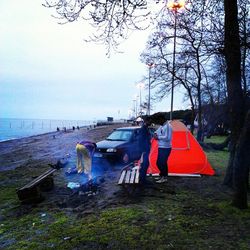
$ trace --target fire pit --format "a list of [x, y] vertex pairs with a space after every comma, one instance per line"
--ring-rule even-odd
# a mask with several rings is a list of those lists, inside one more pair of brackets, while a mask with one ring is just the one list
[[102, 177], [96, 177], [84, 183], [73, 182], [69, 182], [67, 186], [68, 188], [72, 190], [72, 195], [77, 195], [75, 194], [82, 196], [92, 196], [97, 195], [100, 189], [100, 185], [106, 180]]

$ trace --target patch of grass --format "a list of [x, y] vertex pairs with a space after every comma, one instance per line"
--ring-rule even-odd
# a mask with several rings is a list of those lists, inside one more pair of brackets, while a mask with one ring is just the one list
[[[229, 157], [229, 153], [228, 150], [215, 150], [211, 151], [207, 151], [206, 154], [208, 158], [208, 160], [212, 166], [220, 176], [224, 176], [227, 166]], [[223, 142], [226, 138], [226, 136], [212, 136], [212, 137], [208, 139], [207, 137], [204, 142], [209, 143], [207, 142], [219, 144]]]
[[14, 187], [1, 187], [0, 198], [2, 204], [6, 202], [10, 202], [11, 201], [16, 200], [16, 188]]
[[38, 176], [48, 169], [48, 167], [43, 167], [43, 166], [35, 168], [31, 168], [24, 166], [23, 167], [19, 167], [14, 170], [11, 170], [0, 172], [0, 183], [5, 187], [12, 187], [19, 188], [23, 186], [27, 183], [31, 181], [33, 178]]
[[211, 136], [210, 138], [206, 138], [205, 136], [205, 142], [208, 143], [213, 143], [218, 144], [223, 143], [226, 139], [228, 137], [224, 136]]
[[7, 214], [14, 208], [19, 205], [19, 203], [17, 199], [16, 192], [16, 188], [14, 187], [1, 187], [0, 198], [1, 203], [0, 204], [0, 220], [1, 218], [1, 217], [6, 215]]
[[242, 210], [236, 208], [232, 206], [227, 202], [225, 202], [224, 201], [216, 204], [216, 205], [220, 211], [223, 216], [230, 216], [232, 218], [234, 217], [240, 220], [246, 220], [250, 218], [250, 208]]
[[229, 152], [225, 151], [209, 151], [211, 152], [206, 152], [208, 159], [212, 166], [217, 169], [223, 170], [223, 174], [225, 172], [227, 165], [229, 156]]
[[[42, 217], [41, 213], [38, 209], [25, 216], [8, 221], [4, 227], [1, 227], [3, 237], [0, 239], [4, 241], [12, 240], [12, 244], [5, 247], [5, 249], [99, 249], [107, 248], [116, 249], [203, 249], [213, 248], [218, 249], [223, 248], [234, 249], [231, 247], [244, 247], [248, 243], [247, 239], [232, 243], [228, 238], [224, 238], [223, 234], [225, 225], [230, 226], [229, 229], [233, 231], [229, 234], [234, 234], [239, 228], [243, 231], [242, 223], [250, 224], [248, 215], [237, 211], [233, 208], [229, 208], [225, 203], [213, 203], [210, 199], [207, 206], [207, 202], [198, 195], [193, 193], [184, 192], [177, 195], [174, 200], [168, 199], [153, 199], [144, 201], [142, 204], [135, 204], [130, 206], [107, 209], [98, 213], [79, 218], [74, 215], [68, 215], [62, 212], [47, 212], [46, 216]], [[239, 225], [235, 229], [229, 225]], [[213, 231], [221, 228], [219, 232]]]

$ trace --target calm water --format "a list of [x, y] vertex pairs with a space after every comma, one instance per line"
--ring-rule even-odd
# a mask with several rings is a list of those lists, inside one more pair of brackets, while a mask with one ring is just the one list
[[12, 119], [0, 118], [0, 141], [2, 141], [20, 138], [51, 132], [56, 131], [59, 126], [60, 130], [65, 127], [67, 128], [65, 129], [72, 129], [73, 126], [77, 127], [78, 126], [80, 127], [88, 125], [92, 125], [94, 123], [93, 121], [73, 120], [57, 120], [35, 119]]

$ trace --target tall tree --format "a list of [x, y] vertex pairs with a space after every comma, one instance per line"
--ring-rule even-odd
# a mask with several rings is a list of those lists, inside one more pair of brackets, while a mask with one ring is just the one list
[[235, 153], [233, 164], [234, 171], [233, 175], [234, 185], [235, 192], [234, 193], [232, 204], [237, 207], [243, 209], [248, 207], [247, 198], [248, 184], [249, 176], [250, 156], [249, 158], [250, 146], [249, 140], [250, 136], [250, 110], [248, 110], [248, 112], [246, 116], [244, 125], [240, 135], [239, 139]]
[[[226, 76], [228, 95], [228, 100], [231, 122], [231, 138], [230, 157], [226, 175], [223, 183], [235, 187], [234, 205], [240, 208], [247, 208], [247, 184], [249, 171], [245, 169], [250, 167], [245, 163], [249, 162], [249, 151], [247, 155], [242, 148], [247, 146], [250, 142], [243, 141], [244, 137], [243, 136], [249, 134], [248, 116], [246, 120], [244, 129], [242, 130], [244, 122], [245, 109], [244, 102], [243, 93], [241, 85], [241, 64], [240, 41], [239, 33], [238, 12], [237, 0], [224, 0], [225, 16], [225, 55], [227, 68], [226, 71]], [[240, 138], [240, 135], [242, 131], [242, 135]]]
[[[179, 85], [185, 88], [188, 97], [189, 97], [192, 108], [192, 110], [196, 109], [198, 116], [198, 129], [197, 138], [200, 142], [203, 138], [202, 134], [203, 130], [202, 107], [202, 97], [204, 93], [212, 97], [210, 87], [208, 87], [208, 80], [206, 71], [207, 65], [211, 65], [211, 55], [213, 51], [210, 49], [215, 47], [214, 43], [212, 46], [207, 41], [213, 40], [212, 37], [213, 32], [208, 32], [207, 26], [211, 23], [210, 16], [206, 15], [208, 9], [212, 10], [214, 8], [209, 1], [198, 0], [194, 3], [191, 3], [183, 13], [174, 13], [174, 19], [171, 11], [165, 10], [160, 17], [160, 20], [157, 25], [156, 30], [149, 40], [145, 51], [142, 55], [142, 59], [144, 62], [150, 60], [156, 64], [154, 77], [155, 79], [153, 87], [158, 88], [158, 92], [160, 99], [170, 93], [172, 80], [174, 77], [175, 87]], [[175, 29], [177, 29], [176, 36], [176, 44], [175, 63], [173, 66], [173, 51], [172, 46], [174, 37], [173, 36]], [[212, 69], [209, 73], [213, 73]], [[206, 92], [202, 93], [206, 89]]]
[[249, 10], [250, 6], [250, 2], [246, 0], [239, 0], [239, 13], [238, 17], [239, 21], [239, 30], [240, 34], [241, 52], [242, 57], [241, 62], [241, 69], [243, 92], [245, 97], [246, 97], [249, 90], [250, 81], [249, 76], [250, 78], [250, 72], [249, 68], [247, 68], [250, 58], [250, 24], [249, 26], [250, 20], [250, 14]]

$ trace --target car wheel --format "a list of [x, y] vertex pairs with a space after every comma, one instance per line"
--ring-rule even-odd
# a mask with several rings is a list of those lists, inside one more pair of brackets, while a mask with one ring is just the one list
[[124, 164], [128, 164], [130, 160], [130, 158], [128, 154], [129, 153], [124, 153], [122, 156], [122, 163]]

